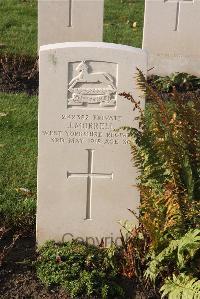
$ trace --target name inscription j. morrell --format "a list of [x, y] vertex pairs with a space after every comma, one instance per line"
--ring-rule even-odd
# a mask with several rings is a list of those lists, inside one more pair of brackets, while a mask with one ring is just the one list
[[121, 144], [128, 144], [128, 137], [126, 132], [120, 130], [120, 123], [123, 117], [119, 115], [102, 115], [94, 114], [90, 115], [86, 114], [72, 114], [66, 115], [62, 114], [60, 119], [64, 121], [61, 130], [56, 130], [47, 128], [46, 130], [42, 130], [42, 134], [46, 139], [47, 137], [49, 142], [57, 144], [61, 144], [65, 143], [70, 144], [102, 144], [106, 145]]

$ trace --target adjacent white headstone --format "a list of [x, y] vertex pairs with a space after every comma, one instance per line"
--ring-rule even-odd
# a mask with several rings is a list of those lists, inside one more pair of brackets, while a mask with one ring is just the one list
[[144, 96], [138, 89], [136, 81], [136, 67], [146, 73], [147, 63], [146, 55], [143, 50], [125, 46], [102, 43], [67, 43], [51, 45], [41, 47], [40, 54], [39, 130], [38, 186], [37, 235], [37, 239], [40, 244], [47, 240], [66, 241], [77, 238], [98, 245], [103, 240], [105, 245], [109, 245], [113, 241], [118, 244], [120, 235], [120, 226], [118, 221], [127, 219], [137, 222], [128, 209], [136, 210], [139, 205], [139, 193], [135, 186], [138, 173], [132, 164], [130, 149], [127, 140], [127, 133], [123, 131], [114, 131], [122, 126], [138, 126], [137, 121], [134, 120], [138, 112], [133, 112], [133, 104], [118, 94], [124, 91], [132, 93], [137, 101], [140, 97], [142, 107], [144, 103]]
[[143, 45], [143, 49], [147, 50], [149, 54], [149, 62], [148, 69], [153, 68], [150, 73], [163, 75], [167, 75], [174, 72], [187, 72], [196, 75], [200, 75], [200, 27], [200, 0], [146, 0]]
[[38, 0], [38, 42], [39, 46], [49, 44], [65, 42], [78, 41], [102, 41], [103, 31], [103, 12], [104, 0]]

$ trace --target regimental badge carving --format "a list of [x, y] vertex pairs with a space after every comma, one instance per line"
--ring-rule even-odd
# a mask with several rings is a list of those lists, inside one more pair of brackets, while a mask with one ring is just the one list
[[114, 107], [116, 106], [116, 91], [117, 93], [116, 84], [116, 78], [114, 78], [112, 74], [103, 71], [101, 72], [94, 70], [92, 66], [92, 62], [82, 61], [76, 66], [75, 70], [75, 74], [73, 74], [72, 78], [69, 82], [68, 87], [68, 107], [71, 108], [78, 106], [83, 108], [86, 107], [91, 108]]

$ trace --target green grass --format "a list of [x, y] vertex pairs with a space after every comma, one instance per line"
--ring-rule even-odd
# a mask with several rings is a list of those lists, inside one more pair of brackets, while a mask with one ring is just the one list
[[[24, 54], [33, 56], [37, 55], [37, 0], [0, 0], [0, 53], [5, 53], [21, 55]], [[143, 18], [144, 10], [144, 0], [105, 0], [104, 19], [104, 41], [107, 42], [118, 43], [127, 45], [131, 45], [135, 47], [141, 47], [142, 39]], [[136, 22], [137, 24], [136, 28], [133, 28], [133, 23]]]
[[[8, 94], [0, 93], [0, 166], [0, 224], [18, 228], [20, 227], [32, 225], [34, 221], [36, 190], [36, 170], [37, 148], [37, 97], [30, 97], [24, 94]], [[30, 194], [25, 192], [18, 190], [21, 188], [25, 188], [30, 190]]]
[[[117, 43], [134, 46], [135, 47], [141, 47], [142, 43], [143, 24], [144, 12], [144, 0], [105, 0], [104, 19], [104, 41], [109, 42]], [[136, 22], [136, 28], [133, 28], [133, 23]]]
[[35, 0], [0, 0], [0, 52], [6, 53], [19, 54], [25, 54], [34, 56], [37, 55], [37, 1]]

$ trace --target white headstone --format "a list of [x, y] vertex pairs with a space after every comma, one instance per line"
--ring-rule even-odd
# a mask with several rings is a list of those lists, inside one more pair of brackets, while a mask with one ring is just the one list
[[143, 45], [143, 49], [147, 50], [149, 54], [149, 62], [148, 69], [154, 68], [149, 72], [153, 74], [167, 75], [174, 72], [187, 72], [196, 75], [200, 75], [200, 29], [200, 0], [146, 0], [144, 30]]
[[104, 0], [38, 0], [38, 42], [39, 46], [49, 44], [76, 41], [102, 41], [103, 35], [103, 12]]
[[147, 62], [146, 54], [142, 50], [126, 46], [102, 43], [79, 43], [67, 43], [42, 46], [40, 52], [39, 132], [38, 185], [37, 234], [37, 239], [40, 244], [47, 240], [65, 241], [78, 238], [98, 245], [103, 237], [105, 246], [111, 243], [111, 237], [117, 244], [120, 236], [120, 226], [118, 221], [127, 219], [136, 220], [127, 209], [136, 209], [139, 205], [139, 194], [135, 186], [137, 173], [131, 162], [130, 148], [127, 142], [127, 132], [114, 130], [126, 125], [137, 126], [137, 121], [133, 120], [138, 113], [133, 111], [133, 104], [119, 95], [120, 92], [131, 92], [136, 100], [140, 98], [142, 107], [144, 103], [144, 96], [138, 89], [136, 81], [136, 66], [146, 74]]

